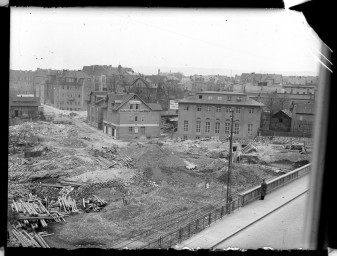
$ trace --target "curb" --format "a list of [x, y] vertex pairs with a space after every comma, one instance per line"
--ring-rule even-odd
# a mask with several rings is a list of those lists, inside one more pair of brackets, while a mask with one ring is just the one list
[[294, 197], [288, 201], [270, 211], [265, 214], [252, 222], [249, 224], [241, 228], [237, 231], [228, 236], [215, 244], [214, 245], [209, 248], [212, 249], [213, 249], [220, 244], [228, 239], [232, 237], [238, 233], [254, 224], [272, 213], [276, 211], [282, 207], [293, 201], [304, 194], [308, 192], [309, 189], [308, 189]]

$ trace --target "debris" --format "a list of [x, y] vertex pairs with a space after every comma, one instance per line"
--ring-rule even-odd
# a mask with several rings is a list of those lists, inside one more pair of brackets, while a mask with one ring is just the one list
[[193, 164], [185, 160], [184, 161], [186, 164], [186, 168], [190, 170], [195, 170], [196, 169], [196, 165]]

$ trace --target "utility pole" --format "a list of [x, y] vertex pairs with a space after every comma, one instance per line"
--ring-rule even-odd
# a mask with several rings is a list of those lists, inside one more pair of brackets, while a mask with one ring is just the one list
[[234, 114], [234, 112], [232, 108], [231, 109], [230, 111], [231, 115], [231, 122], [230, 137], [229, 154], [228, 170], [227, 189], [227, 205], [229, 206], [228, 211], [229, 214], [230, 212], [230, 208], [229, 204], [232, 200], [231, 199], [231, 176], [232, 158], [232, 148], [233, 132]]

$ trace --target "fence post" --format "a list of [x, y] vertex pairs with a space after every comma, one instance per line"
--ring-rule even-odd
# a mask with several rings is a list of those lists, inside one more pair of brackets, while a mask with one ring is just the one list
[[209, 213], [209, 222], [208, 220], [209, 224], [208, 223], [209, 227], [211, 223], [211, 213]]
[[197, 219], [196, 222], [196, 230], [198, 230], [199, 223], [199, 219]]
[[188, 225], [188, 237], [190, 237], [190, 222]]
[[182, 229], [180, 228], [179, 230], [178, 243], [180, 243], [182, 238]]
[[222, 218], [223, 217], [224, 207], [223, 205], [221, 208], [221, 217], [219, 218]]
[[160, 235], [159, 240], [159, 248], [161, 248], [162, 242], [162, 237]]

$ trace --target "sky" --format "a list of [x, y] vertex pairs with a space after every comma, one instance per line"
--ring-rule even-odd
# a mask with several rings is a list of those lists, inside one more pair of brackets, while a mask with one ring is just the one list
[[244, 72], [275, 73], [286, 75], [318, 75], [321, 41], [307, 23], [303, 14], [295, 11], [274, 9], [262, 10], [226, 9], [179, 9], [139, 8], [20, 8], [11, 7], [10, 66], [13, 70], [34, 70], [41, 68], [78, 70], [87, 65], [106, 65], [130, 67], [136, 72], [147, 74], [157, 73], [159, 68], [161, 72], [181, 72], [185, 75], [201, 74], [205, 75], [209, 74], [234, 75]]

